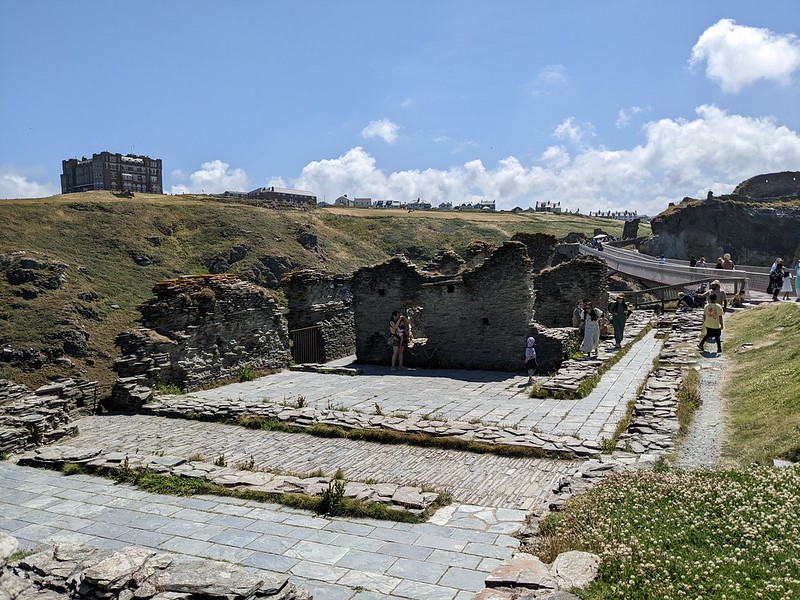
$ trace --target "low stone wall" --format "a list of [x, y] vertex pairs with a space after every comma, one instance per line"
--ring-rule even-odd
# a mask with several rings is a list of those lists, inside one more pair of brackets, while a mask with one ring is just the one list
[[321, 410], [311, 407], [295, 408], [262, 400], [215, 400], [183, 395], [179, 396], [160, 396], [156, 399], [143, 405], [138, 412], [142, 414], [176, 418], [189, 418], [218, 422], [235, 422], [241, 419], [258, 418], [277, 421], [291, 425], [305, 428], [317, 425], [339, 426], [345, 429], [370, 430], [387, 430], [409, 435], [418, 434], [439, 438], [448, 437], [470, 442], [478, 442], [492, 446], [522, 447], [540, 450], [544, 454], [566, 459], [598, 456], [601, 449], [597, 443], [589, 440], [581, 440], [571, 437], [464, 422], [427, 420], [413, 417], [403, 418], [384, 415], [368, 415], [351, 411]]
[[[280, 495], [293, 494], [320, 496], [334, 483], [334, 477], [311, 477], [303, 478], [247, 469], [220, 466], [201, 461], [171, 456], [151, 456], [105, 451], [101, 448], [87, 449], [60, 445], [47, 448], [41, 448], [20, 457], [17, 462], [22, 466], [40, 467], [59, 470], [66, 464], [73, 463], [104, 473], [112, 473], [123, 468], [145, 468], [160, 474], [205, 480], [213, 484], [236, 490]], [[366, 502], [374, 502], [388, 505], [393, 510], [420, 514], [438, 499], [439, 493], [427, 492], [416, 486], [403, 486], [395, 484], [369, 484], [357, 482], [345, 482], [344, 496]]]
[[238, 279], [231, 275], [204, 275], [164, 281], [155, 285], [153, 291], [156, 297], [140, 307], [143, 327], [118, 335], [117, 343], [124, 355], [114, 363], [114, 369], [122, 378], [141, 377], [152, 386], [159, 384], [173, 384], [188, 390], [207, 386], [220, 379], [235, 378], [246, 364], [260, 370], [287, 367], [290, 357], [288, 331], [286, 322], [270, 292], [264, 288]]
[[62, 379], [32, 391], [26, 387], [7, 380], [0, 380], [0, 455], [23, 451], [43, 444], [47, 444], [77, 433], [77, 428], [70, 424], [75, 418], [94, 412], [97, 402], [97, 382], [69, 379]]
[[19, 545], [16, 539], [0, 531], [0, 598], [12, 600], [56, 600], [67, 599], [110, 600], [150, 599], [167, 600], [189, 599], [196, 600], [239, 600], [243, 599], [290, 600], [312, 600], [311, 594], [291, 583], [286, 575], [248, 569], [226, 562], [180, 557], [173, 554], [161, 554], [149, 549], [133, 546], [113, 551], [65, 544], [44, 546], [35, 553], [9, 564], [9, 559]]

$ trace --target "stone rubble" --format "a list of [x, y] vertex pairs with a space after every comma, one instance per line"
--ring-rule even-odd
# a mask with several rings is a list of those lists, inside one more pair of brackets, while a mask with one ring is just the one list
[[[292, 475], [221, 466], [201, 461], [169, 456], [149, 456], [105, 451], [99, 448], [77, 448], [66, 445], [60, 445], [36, 449], [20, 456], [17, 461], [19, 465], [61, 470], [65, 464], [75, 464], [104, 473], [112, 473], [123, 468], [135, 469], [141, 467], [166, 476], [170, 475], [205, 480], [210, 483], [243, 492], [248, 491], [275, 495], [294, 494], [321, 496], [332, 484], [335, 478], [322, 476], [302, 478]], [[417, 514], [421, 513], [437, 500], [439, 493], [426, 491], [419, 487], [385, 483], [371, 484], [356, 482], [346, 482], [343, 496], [365, 502], [374, 502], [387, 505], [390, 509]]]
[[31, 392], [27, 387], [0, 378], [0, 455], [27, 450], [41, 444], [48, 444], [63, 438], [77, 434], [77, 428], [70, 423], [76, 418], [93, 411], [97, 402], [97, 382], [71, 379], [60, 379]]
[[55, 600], [76, 599], [99, 600], [146, 600], [152, 598], [158, 600], [312, 600], [312, 596], [306, 591], [290, 583], [287, 576], [261, 570], [255, 571], [226, 562], [180, 557], [173, 554], [159, 554], [154, 551], [134, 546], [113, 551], [65, 544], [46, 546], [16, 561], [8, 562], [17, 545], [17, 539], [0, 532], [0, 597], [4, 600]]

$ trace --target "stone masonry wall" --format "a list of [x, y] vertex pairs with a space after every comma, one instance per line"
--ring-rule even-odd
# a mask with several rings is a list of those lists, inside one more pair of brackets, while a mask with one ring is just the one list
[[356, 335], [356, 352], [359, 363], [387, 364], [391, 357], [391, 348], [388, 344], [388, 325], [392, 310], [404, 310], [409, 317], [414, 343], [405, 353], [406, 365], [411, 366], [487, 369], [513, 371], [520, 371], [525, 337], [533, 331], [533, 303], [534, 299], [532, 265], [524, 245], [518, 242], [508, 242], [491, 254], [481, 266], [467, 271], [458, 277], [422, 275], [407, 259], [399, 257], [373, 267], [362, 268], [353, 275], [352, 285]]
[[290, 360], [288, 331], [286, 321], [269, 291], [257, 285], [242, 281], [231, 274], [186, 277], [160, 282], [153, 287], [155, 298], [140, 306], [142, 328], [125, 332], [116, 339], [124, 355], [114, 363], [114, 370], [123, 378], [136, 377], [145, 379], [150, 385], [175, 384], [187, 390], [196, 389], [221, 378], [236, 377], [243, 366], [249, 364], [255, 369], [284, 368]]
[[547, 327], [571, 327], [572, 312], [577, 302], [586, 297], [597, 307], [605, 312], [608, 302], [607, 268], [603, 261], [593, 256], [581, 256], [573, 260], [542, 271], [535, 278], [536, 296], [534, 306], [535, 321]]
[[355, 354], [355, 334], [352, 307], [352, 295], [349, 276], [331, 275], [313, 270], [301, 270], [293, 273], [284, 280], [284, 288], [288, 297], [289, 310], [287, 317], [290, 331], [319, 325], [322, 343], [321, 352], [321, 362], [327, 362]]

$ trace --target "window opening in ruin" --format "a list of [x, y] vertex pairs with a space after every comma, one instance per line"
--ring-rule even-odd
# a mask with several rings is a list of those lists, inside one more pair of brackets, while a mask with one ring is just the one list
[[450, 293], [454, 293], [455, 287], [453, 284], [448, 284], [447, 287], [447, 292]]
[[427, 335], [425, 331], [423, 312], [423, 306], [416, 305], [406, 307], [406, 317], [409, 327], [409, 337], [412, 345], [415, 344], [424, 344], [427, 340]]
[[489, 319], [485, 317], [482, 319], [483, 325], [488, 325], [489, 323]]
[[386, 290], [384, 289], [378, 289], [378, 293], [380, 296], [384, 296], [386, 292]]

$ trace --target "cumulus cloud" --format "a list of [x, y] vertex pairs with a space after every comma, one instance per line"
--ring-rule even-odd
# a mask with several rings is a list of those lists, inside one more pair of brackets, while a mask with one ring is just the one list
[[[175, 194], [204, 192], [209, 193], [221, 193], [225, 191], [247, 191], [249, 179], [245, 171], [239, 168], [231, 169], [229, 164], [218, 159], [200, 164], [201, 168], [190, 175], [188, 184], [181, 183], [171, 186], [171, 193]], [[178, 180], [186, 177], [180, 170], [172, 172], [172, 176]]]
[[[421, 198], [436, 205], [447, 200], [455, 204], [482, 199], [496, 200], [498, 208], [531, 207], [538, 200], [561, 201], [562, 206], [586, 212], [590, 210], [633, 210], [653, 215], [663, 211], [668, 201], [678, 201], [685, 196], [706, 197], [697, 191], [711, 189], [717, 194], [729, 193], [738, 182], [760, 173], [795, 169], [800, 162], [800, 135], [775, 123], [773, 119], [732, 115], [712, 104], [697, 107], [695, 119], [663, 119], [647, 123], [643, 130], [644, 142], [634, 148], [614, 150], [584, 145], [571, 152], [564, 146], [551, 146], [542, 153], [536, 164], [526, 165], [512, 155], [489, 168], [479, 159], [446, 169], [405, 170], [387, 174], [379, 168], [374, 157], [358, 146], [338, 157], [309, 163], [290, 185], [330, 199], [344, 194], [405, 201]], [[567, 140], [584, 139], [569, 118], [557, 128], [557, 135]]]
[[60, 188], [49, 182], [44, 183], [40, 183], [30, 180], [27, 176], [11, 166], [0, 166], [0, 198], [6, 199], [27, 198], [34, 198], [45, 197], [60, 193]]
[[767, 29], [737, 25], [732, 19], [722, 19], [702, 33], [693, 49], [689, 63], [693, 69], [705, 63], [706, 76], [720, 85], [723, 91], [734, 93], [761, 79], [774, 81], [784, 85], [789, 83], [793, 72], [800, 68], [800, 42], [794, 34], [779, 35]]
[[396, 124], [386, 119], [380, 119], [382, 120], [372, 121], [362, 130], [361, 134], [365, 139], [374, 138], [379, 138], [392, 145], [396, 141], [398, 137], [397, 133], [399, 128]]

